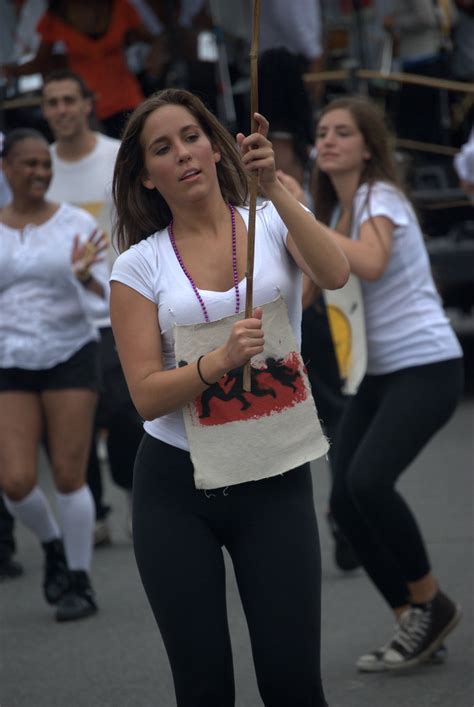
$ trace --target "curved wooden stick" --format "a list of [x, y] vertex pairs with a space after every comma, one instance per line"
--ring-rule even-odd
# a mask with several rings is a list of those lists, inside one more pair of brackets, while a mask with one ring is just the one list
[[[250, 185], [249, 214], [246, 274], [246, 293], [245, 318], [251, 318], [253, 311], [253, 281], [256, 207], [258, 184], [258, 173], [251, 176]], [[260, 0], [254, 0], [253, 9], [252, 39], [250, 52], [251, 72], [251, 132], [255, 132], [258, 128], [254, 115], [258, 110], [258, 58], [260, 13]], [[244, 366], [243, 375], [243, 391], [251, 392], [251, 372], [250, 361]]]

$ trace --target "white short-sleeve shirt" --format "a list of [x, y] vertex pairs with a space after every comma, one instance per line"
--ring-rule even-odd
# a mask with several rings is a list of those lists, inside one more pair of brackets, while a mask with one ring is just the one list
[[98, 333], [92, 319], [108, 312], [108, 267], [104, 261], [94, 264], [91, 269], [94, 278], [100, 282], [106, 294], [105, 299], [85, 289], [73, 274], [71, 268], [71, 255], [74, 239], [77, 234], [84, 241], [98, 225], [87, 212], [67, 204], [62, 204], [48, 221], [40, 225], [28, 225], [20, 231], [0, 223], [0, 368], [16, 367], [31, 370], [47, 369], [68, 359], [89, 341], [98, 339]]
[[446, 360], [462, 356], [461, 347], [444, 312], [441, 301], [433, 281], [428, 256], [419, 224], [410, 202], [398, 189], [388, 183], [378, 182], [370, 187], [366, 184], [360, 186], [355, 196], [352, 219], [351, 238], [358, 239], [361, 225], [372, 217], [384, 216], [394, 224], [392, 251], [386, 270], [378, 280], [373, 282], [361, 280], [364, 300], [368, 354], [367, 372], [371, 374], [388, 373], [408, 367]]
[[[164, 369], [170, 369], [176, 366], [172, 329], [174, 324], [185, 325], [204, 322], [203, 311], [187, 278], [180, 266], [170, 242], [168, 233], [166, 229], [155, 233], [120, 255], [114, 265], [111, 278], [129, 286], [157, 305], [157, 312], [162, 339]], [[286, 247], [287, 228], [271, 202], [266, 202], [257, 208], [256, 222], [254, 272], [254, 306], [274, 301], [280, 294], [285, 301], [288, 309], [290, 323], [298, 345], [301, 341], [302, 275]], [[181, 411], [177, 410], [144, 424], [145, 430], [153, 436], [179, 448], [189, 449]], [[226, 292], [199, 290], [203, 299], [211, 322], [235, 314], [235, 292], [233, 288]], [[241, 307], [243, 312], [246, 292], [246, 279], [239, 283]], [[248, 226], [248, 208], [238, 206], [237, 210]]]

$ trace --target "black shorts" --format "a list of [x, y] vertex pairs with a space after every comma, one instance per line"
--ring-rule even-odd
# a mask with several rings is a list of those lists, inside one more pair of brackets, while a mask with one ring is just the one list
[[67, 360], [56, 365], [49, 369], [31, 370], [19, 368], [0, 368], [0, 392], [13, 391], [39, 392], [46, 390], [54, 390], [74, 388], [88, 389], [98, 391], [100, 387], [99, 349], [97, 341], [91, 341], [86, 344]]

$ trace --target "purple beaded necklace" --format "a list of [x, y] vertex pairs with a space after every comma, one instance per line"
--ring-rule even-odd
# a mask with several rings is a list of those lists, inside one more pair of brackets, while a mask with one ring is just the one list
[[[191, 275], [186, 268], [182, 259], [175, 240], [173, 228], [173, 220], [168, 226], [168, 232], [170, 241], [179, 264], [185, 275], [189, 281], [196, 297], [201, 307], [206, 324], [210, 322], [210, 320], [206, 306], [198, 289]], [[235, 301], [236, 303], [235, 310], [236, 315], [240, 310], [240, 294], [238, 277], [237, 262], [236, 231], [235, 210], [232, 204], [228, 205], [231, 214], [232, 230], [232, 255], [233, 275], [235, 295]]]

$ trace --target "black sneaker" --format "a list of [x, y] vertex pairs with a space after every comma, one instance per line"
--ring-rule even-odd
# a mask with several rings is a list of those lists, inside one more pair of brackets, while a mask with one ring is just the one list
[[327, 512], [327, 519], [330, 531], [334, 539], [334, 557], [336, 565], [343, 571], [351, 571], [356, 569], [361, 565], [352, 546], [347, 538], [342, 532], [330, 512]]
[[42, 544], [45, 554], [44, 578], [43, 585], [44, 595], [48, 604], [56, 604], [63, 595], [69, 588], [70, 579], [62, 541], [58, 539]]
[[453, 630], [460, 620], [461, 616], [461, 609], [444, 594], [439, 590], [431, 602], [421, 605], [413, 605], [402, 614], [396, 633], [384, 654], [383, 660], [386, 667], [393, 670], [402, 669], [414, 666], [424, 661], [438, 649], [447, 635]]
[[23, 574], [23, 566], [18, 562], [10, 556], [0, 560], [0, 581], [16, 578]]
[[71, 582], [69, 590], [63, 596], [58, 603], [55, 618], [59, 622], [71, 621], [87, 617], [97, 612], [98, 608], [95, 599], [95, 595], [90, 582], [88, 574], [84, 571], [70, 571]]

